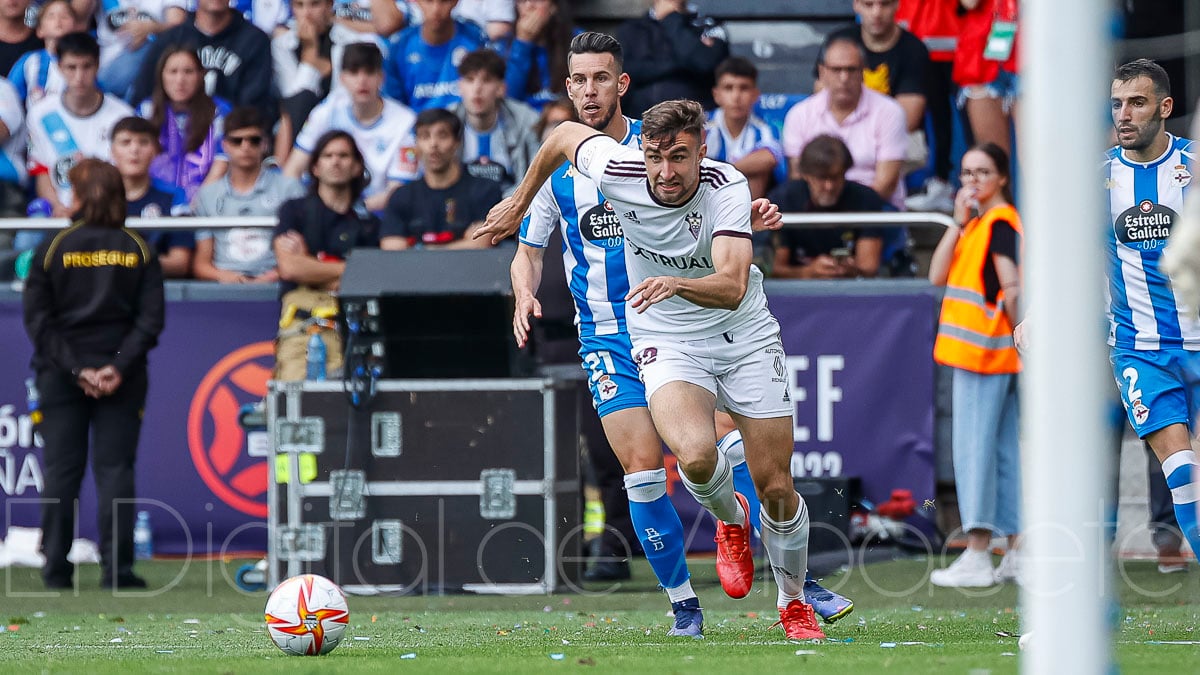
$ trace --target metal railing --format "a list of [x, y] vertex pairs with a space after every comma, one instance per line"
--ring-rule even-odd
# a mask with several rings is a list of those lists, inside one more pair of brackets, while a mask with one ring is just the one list
[[938, 212], [865, 212], [823, 213], [782, 213], [782, 221], [785, 228], [811, 229], [826, 229], [853, 226], [891, 226], [950, 227], [956, 223], [951, 216]]
[[[247, 217], [214, 217], [167, 216], [154, 218], [131, 217], [126, 219], [126, 227], [153, 230], [229, 229], [243, 227], [275, 227], [279, 220], [273, 216]], [[70, 225], [72, 221], [66, 218], [0, 218], [0, 230], [55, 230], [64, 228]]]
[[[894, 226], [947, 227], [954, 225], [954, 220], [948, 215], [937, 212], [849, 212], [845, 213], [783, 213], [782, 218], [784, 226], [820, 229], [870, 225]], [[174, 216], [150, 218], [131, 217], [126, 220], [127, 227], [160, 230], [226, 229], [240, 227], [275, 227], [279, 220], [273, 216], [250, 217], [209, 217]], [[65, 218], [0, 218], [0, 230], [56, 230], [68, 226], [71, 221]]]

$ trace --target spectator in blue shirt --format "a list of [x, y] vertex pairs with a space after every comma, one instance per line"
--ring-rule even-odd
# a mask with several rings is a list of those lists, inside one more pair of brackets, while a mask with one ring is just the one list
[[454, 20], [451, 14], [458, 0], [415, 0], [425, 19], [421, 25], [407, 28], [389, 41], [389, 56], [385, 66], [385, 94], [407, 105], [417, 112], [431, 108], [444, 108], [460, 100], [458, 88], [458, 65], [466, 54], [485, 45], [486, 40], [479, 28], [472, 24]]
[[570, 3], [560, 0], [518, 0], [515, 38], [504, 45], [503, 53], [508, 63], [506, 79], [508, 95], [540, 110], [548, 103], [566, 94], [567, 54], [572, 38], [581, 31], [573, 25]]

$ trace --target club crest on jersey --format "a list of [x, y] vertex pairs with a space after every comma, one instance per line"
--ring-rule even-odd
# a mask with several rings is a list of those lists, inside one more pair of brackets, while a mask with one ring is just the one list
[[1174, 220], [1179, 216], [1173, 209], [1145, 198], [1135, 206], [1126, 210], [1119, 215], [1114, 223], [1114, 229], [1118, 241], [1133, 248], [1147, 249], [1146, 242], [1164, 241], [1169, 238]]
[[1177, 187], [1182, 188], [1188, 186], [1192, 177], [1192, 176], [1185, 165], [1180, 164], [1174, 166], [1174, 167], [1171, 179], [1173, 184]]
[[689, 231], [694, 238], [698, 240], [699, 234], [702, 228], [702, 215], [697, 211], [692, 211], [685, 219]]

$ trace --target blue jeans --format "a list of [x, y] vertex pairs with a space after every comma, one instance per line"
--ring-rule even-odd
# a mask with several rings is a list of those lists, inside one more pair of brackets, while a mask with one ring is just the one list
[[133, 106], [139, 102], [129, 101], [131, 90], [140, 70], [144, 59], [149, 50], [150, 40], [146, 40], [140, 48], [131, 51], [123, 49], [119, 55], [100, 70], [98, 75], [99, 85], [102, 90], [126, 100]]
[[960, 515], [964, 530], [987, 529], [1002, 537], [1019, 533], [1020, 485], [1019, 429], [1017, 379], [1015, 374], [986, 375], [953, 368], [953, 415], [952, 422], [954, 470]]

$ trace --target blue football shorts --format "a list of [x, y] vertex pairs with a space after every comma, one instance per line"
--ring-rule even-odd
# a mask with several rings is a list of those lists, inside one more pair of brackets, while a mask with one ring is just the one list
[[582, 368], [587, 372], [594, 405], [600, 417], [623, 409], [647, 406], [645, 389], [639, 377], [637, 367], [632, 358], [632, 347], [628, 334], [622, 333], [611, 335], [580, 337]]
[[1200, 408], [1200, 352], [1177, 349], [1150, 351], [1113, 349], [1110, 358], [1121, 397], [1129, 421], [1140, 439], [1172, 424], [1183, 423], [1193, 430]]

